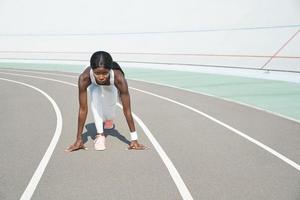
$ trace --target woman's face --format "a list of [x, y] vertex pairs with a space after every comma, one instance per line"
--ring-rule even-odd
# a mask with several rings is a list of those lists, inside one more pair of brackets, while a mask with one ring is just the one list
[[109, 72], [110, 70], [103, 67], [98, 67], [94, 69], [93, 70], [94, 76], [97, 83], [97, 84], [101, 85], [104, 85], [108, 83], [109, 79]]

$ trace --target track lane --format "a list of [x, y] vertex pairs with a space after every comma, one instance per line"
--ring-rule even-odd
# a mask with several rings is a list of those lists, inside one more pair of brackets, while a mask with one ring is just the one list
[[[155, 135], [166, 150], [185, 181], [195, 199], [281, 199], [287, 197], [291, 199], [297, 199], [298, 191], [300, 184], [300, 175], [298, 171], [267, 152], [237, 135], [202, 116], [156, 98], [150, 96], [146, 97], [138, 92], [132, 92], [134, 99], [137, 114], [141, 116], [152, 128]], [[141, 103], [147, 101], [152, 103], [146, 106]]]
[[[134, 88], [136, 84], [138, 84], [138, 88], [160, 95], [168, 97], [177, 101], [182, 102], [208, 114], [224, 122], [233, 127], [235, 127], [250, 136], [277, 150], [298, 163], [300, 162], [300, 153], [299, 149], [300, 137], [297, 136], [300, 129], [300, 123], [286, 119], [276, 115], [232, 102], [224, 101], [220, 99], [213, 97], [169, 87], [138, 81], [129, 80], [130, 85]], [[42, 74], [51, 77], [55, 76], [57, 74], [66, 81], [76, 78], [77, 74], [58, 72], [53, 73], [49, 72], [33, 71], [33, 73]], [[248, 123], [250, 119], [252, 123]]]
[[[270, 191], [277, 190], [281, 186], [285, 189], [286, 189], [287, 194], [297, 195], [294, 191], [292, 186], [290, 189], [288, 189], [280, 184], [270, 188], [269, 187]], [[212, 187], [212, 189], [209, 189], [209, 187], [207, 191], [212, 195], [215, 193], [215, 189], [217, 190], [221, 188], [222, 184], [229, 184], [225, 182], [226, 178], [225, 176], [223, 181], [220, 182], [221, 185], [220, 186], [218, 183], [216, 188]], [[230, 167], [226, 167], [225, 172], [222, 172], [221, 168], [218, 172], [218, 169], [217, 171], [219, 174], [228, 173], [228, 175], [233, 175], [229, 173], [231, 172], [229, 171], [234, 169], [236, 168], [231, 168], [231, 164]], [[262, 158], [254, 158], [254, 161], [264, 163], [266, 162], [264, 156], [264, 155], [260, 157]], [[282, 173], [280, 173], [275, 179], [276, 182], [276, 178], [283, 178], [281, 179], [287, 178], [288, 174]], [[167, 141], [171, 139], [168, 134], [163, 142], [166, 142], [169, 146], [170, 142], [172, 145], [173, 140], [169, 141]], [[192, 162], [189, 160], [185, 160], [184, 157], [184, 156], [177, 159], [176, 160], [176, 167], [177, 165], [178, 160], [181, 160], [179, 163], [180, 164], [182, 160], [183, 164], [184, 163], [183, 160], [189, 162]], [[164, 133], [160, 130], [161, 126], [160, 128], [159, 126], [157, 131], [154, 131], [160, 136], [164, 135]], [[137, 101], [139, 102], [134, 105], [139, 105], [140, 102], [145, 102], [150, 98], [145, 97], [144, 96], [142, 101]], [[209, 181], [212, 180], [208, 178], [206, 181], [202, 182], [203, 186], [206, 184], [204, 183], [212, 183], [210, 184], [214, 183]], [[143, 119], [145, 115], [151, 111], [153, 112], [153, 109], [151, 109], [143, 112]], [[160, 117], [159, 119], [155, 118], [153, 118], [153, 114], [147, 121], [153, 121], [153, 119], [156, 119], [159, 121]], [[197, 130], [199, 130], [202, 128], [206, 126], [204, 125], [208, 123], [204, 123], [199, 127], [198, 128], [200, 129], [196, 129], [193, 131]], [[251, 189], [251, 187], [249, 187], [249, 188], [241, 191], [244, 191], [246, 194], [248, 191], [248, 194], [251, 190], [248, 190], [250, 188]], [[181, 143], [175, 143], [174, 144], [178, 144], [173, 147], [173, 151], [175, 147], [176, 150], [176, 147], [180, 146]], [[211, 168], [217, 165], [209, 165], [208, 163], [207, 169]], [[159, 107], [164, 107], [160, 101], [159, 103], [154, 104], [157, 105], [161, 106]], [[300, 183], [296, 181], [294, 184], [296, 187], [296, 189], [299, 184]], [[241, 148], [245, 148], [245, 145], [240, 145], [239, 143], [238, 147]], [[188, 138], [191, 139], [186, 142], [188, 142], [191, 140], [194, 142], [196, 137], [194, 139], [194, 137], [192, 138]], [[182, 154], [181, 150], [179, 153], [175, 154], [176, 156], [174, 157], [177, 157], [177, 155], [181, 155]], [[268, 189], [268, 184], [267, 184], [262, 188]], [[155, 123], [150, 127], [155, 127], [158, 125]], [[218, 130], [218, 128], [215, 128], [213, 125], [212, 128], [213, 130]], [[290, 177], [294, 182], [295, 178], [294, 176], [293, 176]], [[136, 99], [139, 94], [135, 94], [134, 99]], [[251, 155], [253, 150], [250, 150], [248, 153]], [[266, 170], [270, 167], [273, 167], [271, 166], [265, 166]], [[255, 177], [258, 179], [256, 180], [260, 180], [259, 177], [256, 177], [257, 176], [257, 172]], [[234, 178], [238, 179], [240, 174], [239, 174]], [[193, 178], [196, 178], [189, 175], [192, 181], [193, 180]], [[255, 165], [252, 167], [254, 167], [251, 172], [253, 171], [254, 174]], [[220, 134], [224, 134], [223, 131], [224, 130], [221, 130]], [[221, 141], [222, 142], [227, 140], [223, 138]], [[184, 170], [180, 170], [180, 172], [183, 171], [185, 172], [186, 171], [185, 167]], [[149, 106], [148, 108], [155, 108], [153, 106]], [[180, 123], [175, 123], [177, 128], [177, 125], [180, 125]], [[215, 182], [217, 179], [217, 177], [212, 176], [215, 178]], [[188, 112], [187, 114], [183, 116], [189, 116]], [[169, 117], [174, 117], [174, 115], [170, 115]], [[183, 95], [179, 95], [180, 97], [184, 97]], [[180, 121], [180, 119], [176, 119], [176, 121]], [[202, 147], [206, 147], [204, 143]], [[187, 150], [183, 152], [189, 152], [189, 150]], [[193, 158], [193, 156], [189, 156], [189, 158]], [[244, 179], [246, 180], [242, 179], [247, 182], [247, 178]], [[270, 178], [266, 181], [266, 182], [270, 181]], [[163, 116], [160, 115], [158, 116], [163, 118]], [[175, 132], [178, 132], [178, 129], [176, 129]], [[224, 151], [225, 151], [229, 150], [225, 148]], [[238, 189], [233, 187], [235, 191], [236, 190]], [[193, 126], [195, 125], [193, 124], [188, 124]], [[207, 133], [209, 133], [209, 131], [207, 128]], [[226, 193], [227, 190], [222, 191]], [[215, 172], [211, 171], [212, 174], [215, 174], [213, 173]], [[293, 198], [293, 196], [289, 196], [291, 197], [292, 200]], [[166, 91], [163, 91], [164, 95]], [[171, 93], [175, 91], [169, 91]], [[164, 106], [166, 107], [170, 106], [168, 105]], [[201, 150], [205, 150], [207, 148], [205, 148]], [[193, 169], [190, 169], [190, 171], [193, 171]], [[271, 174], [266, 172], [267, 174], [271, 175]], [[238, 182], [240, 184], [244, 182]], [[242, 192], [240, 195], [244, 195]], [[208, 105], [206, 104], [200, 104], [203, 105]], [[155, 101], [154, 99], [150, 101]], [[179, 108], [174, 108], [175, 110]], [[208, 149], [212, 147], [207, 147]], [[244, 155], [243, 154], [239, 155], [240, 156]], [[240, 163], [236, 161], [235, 163]], [[221, 166], [222, 162], [220, 162], [220, 164]], [[254, 188], [259, 189], [259, 188], [254, 187]], [[166, 123], [169, 124], [173, 124], [171, 123]], [[225, 153], [223, 156], [225, 156], [226, 158]], [[244, 160], [246, 163], [247, 159], [246, 158], [246, 161]], [[169, 132], [171, 131], [167, 131], [165, 132]], [[284, 172], [286, 172], [285, 170], [284, 168]], [[201, 174], [201, 170], [199, 173]], [[200, 177], [198, 178], [202, 178], [204, 177]], [[250, 178], [252, 177], [248, 177], [248, 179]], [[230, 189], [227, 191], [231, 191]], [[199, 115], [198, 117], [195, 118], [199, 118]], [[234, 155], [233, 158], [231, 159], [234, 159]], [[258, 174], [261, 173], [260, 171]], [[235, 192], [234, 194], [237, 195]], [[192, 99], [190, 98], [189, 98], [187, 99]], [[165, 112], [162, 113], [165, 114]], [[178, 140], [174, 141], [176, 142]], [[229, 142], [228, 146], [230, 144]], [[215, 147], [213, 148], [218, 148], [216, 147]], [[246, 150], [248, 148], [247, 146]], [[222, 156], [220, 157], [224, 158]], [[208, 160], [210, 159], [208, 158], [207, 158]], [[191, 166], [196, 166], [194, 165], [193, 165]], [[241, 167], [240, 164], [239, 167]], [[262, 192], [267, 192], [265, 191], [264, 191]], [[172, 113], [174, 114], [173, 111]], [[204, 178], [205, 180], [205, 175]], [[195, 188], [200, 188], [198, 187]], [[142, 107], [141, 109], [143, 109]], [[165, 117], [164, 119], [166, 119]], [[188, 127], [187, 125], [186, 127]], [[217, 132], [219, 131], [215, 131]], [[213, 138], [215, 138], [214, 136]], [[233, 141], [235, 141], [234, 139]], [[237, 141], [239, 141], [238, 139]], [[261, 177], [263, 177], [262, 175]], [[252, 180], [251, 178], [250, 180]], [[235, 184], [237, 184], [236, 182]], [[197, 186], [197, 184], [195, 185]], [[204, 188], [206, 187], [202, 187]], [[276, 194], [275, 192], [274, 194]], [[286, 194], [285, 192], [284, 194]], [[237, 197], [239, 196], [235, 196]], [[131, 85], [131, 82], [130, 83]], [[199, 136], [198, 137], [199, 139]], [[247, 155], [247, 152], [246, 153]], [[173, 160], [173, 157], [172, 158]], [[209, 166], [211, 167], [208, 167]], [[234, 195], [233, 196], [234, 198]], [[278, 199], [278, 196], [277, 197]], [[224, 162], [225, 162], [226, 160]]]
[[300, 128], [300, 123], [293, 121], [259, 110], [245, 106], [213, 97], [173, 88], [156, 85], [139, 81], [130, 81], [129, 84], [134, 87], [160, 95], [167, 97], [190, 106], [204, 112], [217, 119], [241, 131], [276, 150], [296, 162], [300, 164], [300, 146], [299, 148], [300, 140], [299, 134]]
[[[63, 117], [66, 125], [63, 129], [63, 132], [72, 132], [72, 135], [68, 135], [68, 140], [63, 144], [64, 136], [59, 143], [51, 162], [48, 167], [35, 194], [32, 199], [39, 199], [44, 198], [57, 199], [57, 197], [65, 199], [78, 198], [82, 198], [87, 196], [92, 199], [96, 197], [100, 196], [106, 199], [132, 199], [134, 195], [145, 196], [145, 199], [161, 198], [167, 198], [180, 199], [178, 192], [165, 167], [155, 152], [156, 151], [144, 151], [144, 153], [124, 150], [127, 145], [123, 142], [119, 143], [116, 149], [112, 148], [104, 153], [93, 151], [91, 137], [91, 130], [86, 134], [89, 140], [88, 145], [91, 151], [77, 152], [66, 158], [66, 154], [63, 149], [72, 142], [75, 135], [70, 129], [76, 129], [76, 126], [73, 126], [77, 113], [78, 108], [77, 101], [77, 89], [71, 87], [71, 92], [69, 86], [66, 87], [60, 83], [51, 83], [50, 81], [34, 80], [28, 77], [17, 77], [17, 79], [26, 80], [26, 82], [38, 84], [50, 94], [54, 96], [58, 104], [62, 109]], [[79, 174], [79, 179], [84, 182], [78, 182], [78, 178], [73, 170], [81, 172], [87, 166], [90, 170], [84, 171], [84, 174]], [[125, 137], [128, 129], [126, 126], [122, 129], [118, 129], [119, 133]], [[74, 188], [84, 187], [87, 183], [90, 188], [84, 191], [80, 190], [74, 192]], [[87, 154], [94, 159], [88, 159], [89, 165], [86, 166], [82, 161], [84, 157], [86, 159]], [[151, 169], [149, 174], [143, 170], [149, 170], [149, 164], [145, 161], [152, 160]], [[88, 123], [89, 129], [93, 129], [92, 121], [89, 115]], [[58, 178], [57, 174], [61, 171], [67, 173], [67, 178], [62, 175]], [[133, 185], [137, 185], [138, 191], [130, 191]], [[118, 193], [113, 192], [110, 188], [118, 187]], [[66, 172], [66, 166], [71, 166], [72, 171]], [[72, 123], [68, 124], [68, 117], [73, 118]], [[141, 141], [148, 140], [142, 135], [140, 135]], [[72, 101], [66, 98], [67, 94], [71, 96]], [[63, 180], [61, 184], [57, 184], [57, 180]], [[60, 192], [62, 187], [64, 187], [64, 192]], [[138, 127], [138, 131], [141, 133], [143, 132]], [[60, 185], [65, 183], [68, 187]], [[75, 155], [75, 161], [71, 158]], [[51, 191], [49, 191], [49, 185], [51, 185]], [[57, 155], [60, 159], [56, 160]], [[113, 170], [113, 174], [109, 173]], [[121, 177], [119, 181], [117, 177]], [[52, 174], [49, 177], [48, 173]], [[144, 142], [149, 146], [151, 145]]]
[[[0, 84], [1, 92], [0, 97], [1, 101], [0, 114], [0, 122], [1, 132], [0, 149], [1, 153], [0, 158], [1, 162], [0, 169], [1, 173], [0, 186], [1, 184], [0, 195], [1, 199], [16, 199], [20, 198], [43, 156], [46, 151], [49, 144], [55, 131], [56, 123], [56, 118], [54, 110], [47, 98], [34, 89], [16, 82], [10, 80], [2, 79], [3, 78], [7, 78], [0, 75]], [[35, 108], [40, 107], [39, 110]]]

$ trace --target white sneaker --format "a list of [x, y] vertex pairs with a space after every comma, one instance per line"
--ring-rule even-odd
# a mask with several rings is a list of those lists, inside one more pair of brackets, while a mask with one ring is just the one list
[[97, 150], [102, 151], [106, 149], [105, 144], [105, 136], [101, 135], [97, 135], [95, 140], [94, 141], [94, 146], [95, 150]]

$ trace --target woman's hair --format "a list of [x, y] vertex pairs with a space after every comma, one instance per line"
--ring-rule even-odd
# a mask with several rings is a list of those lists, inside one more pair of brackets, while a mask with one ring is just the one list
[[104, 51], [98, 51], [94, 53], [93, 54], [90, 59], [90, 65], [92, 69], [94, 69], [98, 67], [103, 67], [107, 69], [112, 69], [113, 60], [110, 54]]
[[103, 67], [107, 69], [113, 69], [121, 71], [121, 72], [125, 77], [125, 74], [118, 63], [114, 61], [113, 60], [110, 54], [104, 51], [98, 51], [94, 53], [93, 53], [92, 57], [91, 55], [90, 64], [91, 68], [94, 69], [99, 67]]
[[124, 74], [122, 75], [125, 76], [125, 74], [120, 66], [117, 62], [113, 61], [112, 65], [112, 69], [118, 70], [122, 72], [120, 73]]

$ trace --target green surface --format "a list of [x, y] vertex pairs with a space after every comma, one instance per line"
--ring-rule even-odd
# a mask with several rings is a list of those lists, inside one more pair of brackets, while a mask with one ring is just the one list
[[[169, 70], [165, 70], [133, 68], [125, 68], [126, 77], [130, 79], [137, 79], [152, 82], [170, 85], [216, 96], [259, 107], [294, 119], [300, 121], [300, 84], [278, 81], [231, 76], [208, 74], [200, 73]], [[49, 70], [71, 72], [81, 72], [84, 66], [80, 65], [52, 64], [7, 63], [0, 63], [0, 68], [36, 69], [39, 70]]]
[[136, 69], [135, 69], [126, 69], [127, 77], [134, 79], [140, 79], [170, 85], [216, 96], [248, 104], [287, 116], [300, 121], [300, 84], [280, 81], [274, 81], [262, 79], [249, 78], [233, 76], [229, 76], [210, 74], [187, 72], [182, 72], [167, 70]]

